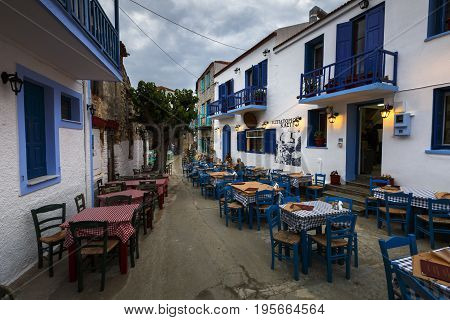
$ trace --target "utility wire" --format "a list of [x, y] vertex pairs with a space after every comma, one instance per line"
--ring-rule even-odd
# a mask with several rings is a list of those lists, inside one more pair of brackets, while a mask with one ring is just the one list
[[169, 58], [172, 61], [186, 72], [192, 76], [193, 78], [197, 80], [199, 78], [195, 74], [183, 66], [179, 63], [154, 40], [131, 18], [127, 13], [125, 10], [120, 7], [119, 6], [120, 9], [137, 28], [149, 39]]
[[226, 44], [195, 31], [176, 22], [170, 19], [165, 17], [149, 8], [133, 0], [128, 0], [131, 2], [145, 10], [175, 25], [192, 33], [199, 36], [211, 41], [227, 47], [229, 47], [237, 50], [246, 51], [246, 50], [241, 48]]

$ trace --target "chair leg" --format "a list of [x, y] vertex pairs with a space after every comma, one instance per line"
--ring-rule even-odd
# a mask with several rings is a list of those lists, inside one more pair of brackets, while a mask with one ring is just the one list
[[140, 255], [139, 244], [139, 237], [137, 233], [136, 235], [135, 242], [136, 258], [137, 259], [139, 259]]
[[80, 253], [76, 253], [77, 255], [77, 270], [78, 288], [78, 292], [82, 292], [83, 290], [83, 279], [82, 262], [82, 258]]
[[135, 240], [133, 235], [130, 239], [130, 264], [133, 269], [135, 266]]
[[283, 246], [281, 242], [279, 242], [278, 245], [278, 260], [281, 261], [282, 261], [282, 254]]
[[331, 259], [328, 255], [328, 252], [327, 254], [327, 258], [326, 256], [327, 262], [327, 281], [330, 283], [332, 283], [332, 263]]
[[271, 245], [271, 258], [272, 256], [271, 263], [271, 269], [274, 270], [275, 254], [275, 249], [274, 245]]
[[59, 244], [59, 250], [58, 257], [60, 261], [62, 258], [64, 248], [63, 245], [64, 241], [61, 241]]
[[350, 249], [348, 253], [347, 251], [346, 262], [346, 279], [350, 279], [351, 265], [351, 259], [352, 253], [352, 249]]
[[48, 256], [49, 272], [49, 276], [52, 277], [53, 277], [54, 273], [53, 264], [53, 244], [50, 244], [49, 247]]
[[42, 242], [38, 241], [38, 267], [40, 270], [43, 266], [43, 251]]
[[224, 211], [225, 219], [226, 223], [226, 227], [228, 227], [228, 220], [229, 216], [228, 218], [228, 212], [226, 211]]
[[429, 231], [430, 243], [431, 249], [435, 250], [435, 242], [434, 231], [432, 226], [431, 225]]
[[293, 255], [294, 265], [294, 278], [297, 282], [299, 279], [299, 244], [297, 243], [293, 245], [294, 257]]
[[357, 233], [355, 233], [354, 238], [353, 248], [354, 254], [354, 259], [355, 259], [354, 263], [354, 267], [357, 268], [358, 268], [359, 264], [358, 257], [358, 242]]
[[390, 218], [390, 216], [387, 212], [386, 214], [386, 223], [388, 234], [390, 237], [392, 233], [392, 228]]
[[105, 286], [106, 268], [106, 254], [105, 252], [102, 256], [102, 260], [101, 273], [102, 271], [101, 280], [101, 287], [100, 291], [104, 291]]
[[366, 198], [365, 203], [365, 218], [368, 218], [368, 201]]

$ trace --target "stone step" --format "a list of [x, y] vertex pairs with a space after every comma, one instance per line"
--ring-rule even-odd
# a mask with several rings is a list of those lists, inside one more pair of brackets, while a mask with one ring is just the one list
[[325, 190], [324, 192], [324, 196], [331, 196], [348, 198], [353, 200], [353, 205], [359, 206], [361, 207], [365, 207], [365, 197], [357, 195], [344, 193], [330, 190]]
[[347, 184], [345, 185], [356, 187], [368, 189], [370, 189], [370, 187], [369, 183], [360, 182], [356, 181], [350, 181], [345, 183]]
[[364, 197], [366, 197], [369, 195], [369, 191], [367, 188], [350, 185], [338, 185], [340, 186], [332, 185], [326, 185], [326, 190], [334, 191], [348, 194], [352, 194]]

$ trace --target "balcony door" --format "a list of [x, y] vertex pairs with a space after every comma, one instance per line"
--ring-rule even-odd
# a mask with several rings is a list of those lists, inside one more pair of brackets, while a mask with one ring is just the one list
[[222, 137], [222, 160], [225, 161], [228, 154], [232, 155], [231, 154], [231, 130], [229, 125], [225, 125], [223, 128]]

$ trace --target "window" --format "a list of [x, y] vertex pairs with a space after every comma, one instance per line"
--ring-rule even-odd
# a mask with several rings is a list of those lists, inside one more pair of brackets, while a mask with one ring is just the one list
[[323, 56], [324, 36], [322, 35], [305, 44], [305, 72], [309, 72], [313, 70], [323, 68]]
[[432, 149], [450, 149], [450, 87], [446, 87], [448, 88], [436, 89], [434, 92], [433, 121], [432, 144]]
[[61, 94], [61, 119], [67, 121], [81, 122], [80, 121], [81, 116], [80, 113], [80, 103], [79, 99], [72, 97], [69, 96], [65, 94]]
[[254, 86], [257, 87], [263, 87], [267, 86], [268, 76], [267, 77], [268, 69], [267, 71], [268, 68], [267, 59], [254, 66], [245, 71], [245, 86], [248, 87]]
[[[353, 55], [361, 54], [365, 52], [366, 27], [366, 21], [365, 16], [358, 19], [353, 22], [353, 42], [352, 47], [353, 45], [352, 51]], [[356, 75], [364, 73], [364, 68], [365, 56], [360, 56], [356, 58], [355, 65], [354, 74]]]
[[450, 31], [450, 2], [447, 0], [430, 0], [429, 5], [428, 30], [428, 37], [434, 36], [445, 32]]
[[209, 88], [210, 86], [210, 81], [211, 83], [210, 76], [210, 72], [208, 72], [205, 77], [206, 87]]
[[254, 153], [264, 153], [264, 130], [262, 129], [254, 129], [252, 130], [247, 130], [246, 133], [246, 138], [247, 142], [246, 147], [247, 152]]
[[317, 137], [323, 137], [325, 141], [323, 145], [319, 145], [326, 148], [327, 128], [327, 116], [326, 109], [324, 108], [322, 109], [308, 110], [308, 146], [311, 147], [318, 146], [315, 141]]
[[205, 89], [205, 80], [203, 77], [201, 80], [201, 92], [204, 93]]

